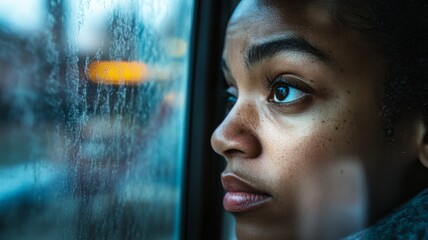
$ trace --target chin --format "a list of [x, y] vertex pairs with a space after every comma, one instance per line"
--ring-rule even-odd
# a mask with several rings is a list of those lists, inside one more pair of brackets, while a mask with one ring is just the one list
[[236, 235], [238, 240], [274, 240], [278, 239], [293, 240], [295, 239], [300, 240], [310, 240], [314, 239], [321, 240], [329, 240], [340, 239], [347, 236], [352, 233], [359, 230], [354, 228], [356, 226], [347, 226], [350, 224], [345, 220], [340, 224], [325, 226], [330, 224], [327, 218], [326, 221], [321, 221], [314, 225], [308, 224], [301, 225], [285, 221], [271, 219], [267, 220], [263, 218], [246, 218], [243, 216], [238, 214], [235, 218], [236, 222]]
[[275, 225], [271, 223], [266, 223], [267, 221], [261, 225], [259, 222], [252, 222], [245, 219], [239, 219], [239, 217], [234, 219], [237, 219], [236, 226], [236, 235], [238, 240], [267, 240], [284, 239], [288, 240], [299, 239], [297, 235], [296, 236], [297, 230], [296, 232], [297, 227], [287, 224], [283, 224], [279, 225], [277, 221]]

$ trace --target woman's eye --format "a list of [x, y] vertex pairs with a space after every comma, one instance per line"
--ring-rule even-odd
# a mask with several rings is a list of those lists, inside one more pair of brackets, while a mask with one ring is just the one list
[[281, 81], [274, 83], [270, 90], [269, 101], [270, 102], [281, 104], [291, 104], [294, 102], [298, 101], [303, 98], [307, 95], [307, 93], [300, 90], [295, 87], [290, 85], [290, 84], [283, 81], [283, 80], [279, 80]]
[[226, 104], [226, 114], [229, 113], [235, 104], [237, 100], [238, 99], [234, 96], [228, 96]]
[[234, 87], [229, 87], [226, 92], [227, 92], [226, 109], [226, 116], [229, 113], [237, 101], [237, 89]]

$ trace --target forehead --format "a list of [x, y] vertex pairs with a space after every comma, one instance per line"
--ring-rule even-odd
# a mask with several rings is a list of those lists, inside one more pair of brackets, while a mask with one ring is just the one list
[[340, 24], [333, 18], [335, 9], [334, 2], [329, 0], [309, 0], [305, 1], [283, 0], [242, 0], [236, 9], [229, 22], [226, 34], [226, 41], [223, 56], [226, 61], [240, 57], [246, 53], [251, 46], [273, 39], [285, 36], [292, 36], [305, 39], [308, 42], [325, 53], [332, 61], [337, 63], [339, 68], [356, 67], [356, 66], [365, 67], [363, 63], [370, 59], [381, 60], [381, 55], [376, 52], [374, 47], [360, 38], [356, 33]]
[[330, 27], [329, 31], [334, 30], [332, 18], [330, 16], [328, 4], [321, 4], [321, 2], [307, 2], [300, 1], [295, 3], [290, 1], [279, 1], [247, 0], [242, 0], [236, 9], [229, 22], [226, 35], [226, 44], [233, 42], [233, 40], [240, 40], [240, 48], [247, 48], [248, 46], [263, 42], [269, 39], [289, 35], [293, 35], [297, 37], [305, 37], [305, 39], [310, 41], [318, 33], [324, 32]]
[[323, 1], [274, 1], [252, 0], [242, 0], [234, 12], [229, 22], [228, 29], [228, 33], [231, 33], [235, 30], [241, 31], [245, 29], [257, 33], [261, 34], [280, 31], [284, 30], [284, 25], [291, 28], [303, 28], [305, 27], [310, 28], [314, 31], [318, 31], [316, 27], [320, 27], [324, 28], [329, 25], [333, 24], [332, 13], [333, 8], [331, 3]]

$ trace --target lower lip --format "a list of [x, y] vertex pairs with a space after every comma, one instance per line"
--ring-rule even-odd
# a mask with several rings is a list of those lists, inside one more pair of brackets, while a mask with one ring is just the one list
[[223, 205], [226, 211], [233, 212], [241, 212], [256, 208], [269, 201], [271, 198], [270, 196], [250, 193], [242, 192], [227, 192], [223, 200]]

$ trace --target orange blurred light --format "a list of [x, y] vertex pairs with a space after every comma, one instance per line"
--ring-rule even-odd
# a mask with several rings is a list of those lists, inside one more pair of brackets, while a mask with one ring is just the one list
[[101, 61], [97, 62], [93, 62], [89, 64], [87, 73], [86, 74], [88, 78], [92, 81], [96, 83], [119, 85], [119, 84], [132, 85], [139, 84], [147, 80], [149, 76], [149, 70], [147, 65], [141, 62], [111, 61]]

